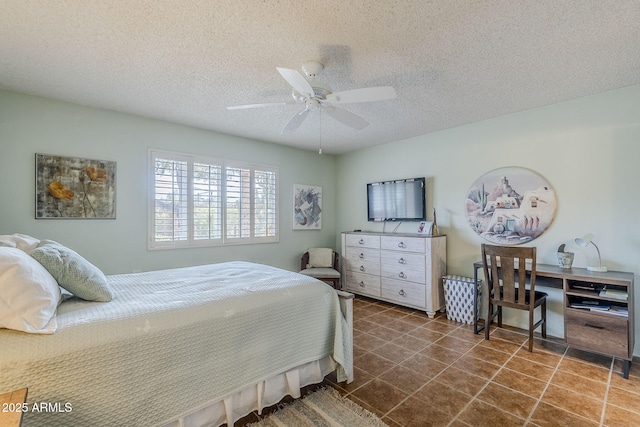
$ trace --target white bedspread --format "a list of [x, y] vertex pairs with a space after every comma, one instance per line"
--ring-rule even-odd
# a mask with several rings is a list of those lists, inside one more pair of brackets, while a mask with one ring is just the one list
[[[150, 426], [163, 423], [197, 406], [226, 396], [233, 392], [301, 364], [330, 354], [340, 366], [350, 366], [352, 359], [351, 349], [345, 342], [345, 326], [335, 291], [329, 286], [308, 277], [272, 267], [244, 262], [231, 262], [202, 266], [107, 277], [115, 298], [110, 303], [97, 303], [71, 300], [63, 303], [58, 310], [58, 331], [52, 335], [35, 335], [0, 329], [0, 392], [28, 387], [29, 412], [24, 415], [24, 426]], [[49, 403], [47, 412], [33, 412], [33, 403]]]

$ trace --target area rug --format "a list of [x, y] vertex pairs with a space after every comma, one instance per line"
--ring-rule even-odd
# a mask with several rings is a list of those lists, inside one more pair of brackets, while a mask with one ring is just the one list
[[386, 427], [387, 425], [375, 415], [348, 399], [341, 397], [335, 389], [328, 387], [314, 392], [283, 407], [259, 422], [250, 424], [251, 427], [338, 427]]

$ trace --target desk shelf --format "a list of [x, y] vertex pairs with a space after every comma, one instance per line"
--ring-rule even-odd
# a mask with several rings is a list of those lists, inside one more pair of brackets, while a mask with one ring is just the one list
[[611, 274], [599, 273], [597, 277], [589, 278], [582, 277], [576, 278], [569, 275], [563, 279], [564, 303], [564, 321], [565, 339], [568, 345], [588, 351], [610, 356], [623, 360], [623, 377], [628, 378], [634, 345], [633, 322], [633, 273], [612, 272]]

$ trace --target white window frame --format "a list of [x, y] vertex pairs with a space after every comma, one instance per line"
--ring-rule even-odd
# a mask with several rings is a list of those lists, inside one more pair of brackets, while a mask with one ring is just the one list
[[[188, 154], [150, 148], [148, 152], [149, 182], [148, 215], [148, 250], [186, 248], [246, 244], [252, 244], [271, 243], [279, 241], [279, 206], [279, 168], [274, 166]], [[156, 189], [155, 182], [155, 163], [157, 158], [179, 161], [187, 163], [188, 184], [187, 211], [187, 238], [183, 240], [156, 241], [155, 206]], [[222, 226], [220, 238], [204, 239], [194, 239], [194, 232], [194, 163], [202, 163], [212, 165], [220, 165], [222, 169], [221, 184], [221, 192]], [[238, 237], [228, 237], [227, 198], [227, 168], [237, 168], [250, 170], [250, 228], [248, 236]], [[274, 211], [275, 236], [255, 236], [256, 229], [255, 224], [255, 171], [271, 172], [275, 174], [275, 191]]]

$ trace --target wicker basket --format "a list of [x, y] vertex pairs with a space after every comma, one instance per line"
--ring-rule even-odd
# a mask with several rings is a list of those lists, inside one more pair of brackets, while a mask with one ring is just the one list
[[[470, 278], [458, 276], [447, 275], [443, 277], [443, 282], [446, 310], [448, 319], [468, 324], [474, 324], [474, 305], [473, 301], [474, 293], [474, 280]], [[480, 301], [481, 281], [478, 281], [477, 303], [476, 307], [479, 308]], [[478, 313], [475, 313], [477, 319]]]

